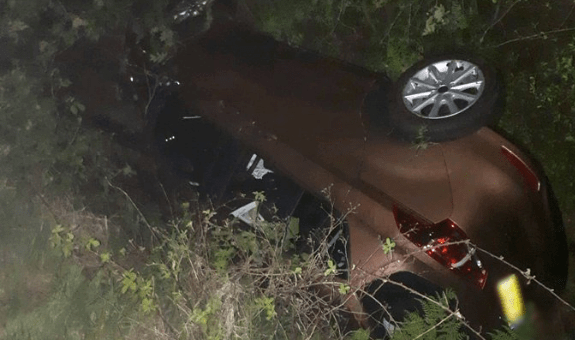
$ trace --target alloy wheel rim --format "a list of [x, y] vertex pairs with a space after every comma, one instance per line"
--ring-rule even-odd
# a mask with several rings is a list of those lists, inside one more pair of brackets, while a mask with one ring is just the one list
[[461, 114], [475, 104], [482, 95], [485, 85], [485, 78], [482, 71], [477, 65], [467, 61], [459, 60], [442, 60], [429, 65], [415, 73], [407, 82], [404, 87], [402, 93], [403, 102], [409, 112], [421, 118], [434, 120], [448, 118]]

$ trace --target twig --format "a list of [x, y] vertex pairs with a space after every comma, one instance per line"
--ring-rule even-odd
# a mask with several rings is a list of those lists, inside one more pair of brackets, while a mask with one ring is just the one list
[[574, 31], [575, 27], [570, 27], [572, 28], [558, 29], [545, 32], [539, 32], [539, 33], [524, 37], [521, 37], [509, 40], [504, 42], [497, 45], [492, 46], [489, 48], [498, 48], [508, 44], [511, 43], [519, 41], [527, 40], [540, 39], [544, 39], [547, 35], [565, 32]]
[[167, 203], [170, 210], [170, 215], [171, 213], [172, 220], [175, 220], [175, 217], [174, 212], [172, 208], [172, 203], [169, 198], [165, 189], [163, 185], [159, 180], [158, 182], [161, 188]]
[[572, 14], [574, 9], [575, 9], [575, 1], [573, 5], [572, 5], [570, 10], [568, 14], [563, 21], [559, 27], [563, 27]]
[[482, 44], [487, 33], [505, 17], [515, 5], [521, 1], [522, 0], [518, 0], [514, 2], [513, 2], [498, 19], [493, 21], [491, 25], [485, 30], [479, 41], [481, 45]]
[[345, 1], [342, 0], [341, 3], [340, 10], [337, 17], [336, 22], [333, 27], [331, 31], [328, 35], [329, 36], [333, 35], [337, 27], [340, 22], [341, 16], [346, 9], [346, 5]]
[[461, 241], [448, 242], [443, 244], [438, 244], [431, 247], [418, 250], [411, 253], [405, 254], [406, 257], [415, 255], [417, 253], [447, 246], [461, 244], [466, 244], [475, 249], [480, 251], [485, 254], [500, 261], [505, 264], [519, 273], [529, 281], [533, 281], [534, 282], [543, 288], [548, 291], [563, 304], [575, 312], [575, 307], [563, 299], [551, 289], [535, 278], [535, 276], [531, 274], [529, 269], [524, 271], [504, 259], [503, 256], [498, 256], [470, 242], [470, 240], [465, 240]]
[[515, 270], [519, 273], [529, 281], [533, 281], [534, 282], [546, 290], [562, 303], [569, 308], [575, 312], [575, 307], [570, 304], [554, 292], [554, 290], [546, 286], [538, 280], [537, 280], [533, 274], [532, 276], [529, 269], [524, 271], [505, 260], [504, 260], [503, 256], [497, 256], [493, 254], [488, 251], [481, 248], [475, 246], [476, 249], [498, 260]]
[[[392, 30], [400, 16], [403, 14], [403, 9], [404, 8], [400, 7], [399, 11], [392, 22], [391, 23], [385, 34], [380, 41], [381, 42], [382, 42], [390, 36]], [[410, 4], [409, 20], [411, 20], [411, 6]], [[410, 24], [408, 22], [407, 29], [407, 33], [410, 27]], [[409, 39], [409, 35], [407, 34], [406, 33], [407, 39]]]
[[108, 185], [124, 194], [126, 197], [134, 207], [138, 213], [152, 233], [153, 237], [157, 238], [156, 233], [156, 232], [149, 223], [144, 215], [135, 203], [131, 198], [128, 193], [119, 187], [118, 187], [114, 185], [106, 178]]
[[440, 325], [446, 321], [454, 315], [452, 314], [450, 314], [430, 328], [413, 339], [414, 340], [416, 340], [420, 338], [426, 334], [434, 329], [435, 329]]
[[149, 97], [144, 110], [144, 116], [147, 117], [149, 109], [149, 107], [151, 104], [156, 94], [156, 91], [158, 87], [158, 75], [153, 75], [155, 76], [153, 88], [151, 88], [148, 76], [152, 74], [147, 71], [144, 67], [144, 70], [146, 79], [146, 83], [148, 91], [148, 95]]
[[60, 219], [54, 211], [52, 207], [45, 198], [43, 194], [41, 194], [39, 190], [36, 188], [32, 186], [34, 191], [35, 191], [36, 196], [41, 200], [42, 204], [44, 204], [48, 210], [49, 214], [52, 215], [52, 216], [57, 224], [61, 224]]

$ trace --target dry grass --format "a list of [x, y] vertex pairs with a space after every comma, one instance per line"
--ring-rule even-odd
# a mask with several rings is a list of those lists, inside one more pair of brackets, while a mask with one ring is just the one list
[[[341, 297], [321, 298], [319, 286], [341, 284], [331, 275], [324, 275], [327, 261], [327, 249], [317, 249], [304, 259], [296, 256], [282, 235], [286, 226], [281, 223], [264, 223], [249, 229], [224, 218], [223, 225], [214, 222], [217, 217], [196, 207], [169, 225], [154, 229], [154, 242], [148, 248], [129, 241], [123, 249], [112, 249], [109, 239], [121, 236], [121, 228], [113, 219], [95, 215], [84, 209], [74, 209], [67, 199], [44, 201], [42, 228], [53, 228], [48, 237], [53, 249], [44, 249], [43, 260], [26, 267], [19, 267], [17, 277], [10, 274], [6, 265], [0, 271], [0, 282], [4, 288], [0, 293], [0, 312], [4, 320], [0, 325], [0, 335], [13, 338], [17, 334], [34, 339], [41, 332], [63, 338], [96, 338], [102, 334], [129, 339], [289, 339], [344, 338], [337, 324], [341, 321]], [[5, 298], [15, 294], [21, 302], [26, 297], [32, 297], [18, 307], [11, 305], [15, 301]], [[242, 237], [247, 241], [243, 244], [237, 241]], [[96, 239], [98, 245], [87, 246]], [[45, 321], [28, 324], [34, 319]], [[104, 253], [111, 256], [104, 260]]]

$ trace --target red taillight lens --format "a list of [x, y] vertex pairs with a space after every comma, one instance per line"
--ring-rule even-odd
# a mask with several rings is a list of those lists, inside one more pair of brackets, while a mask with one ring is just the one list
[[475, 253], [475, 249], [467, 242], [469, 239], [463, 230], [460, 229], [455, 223], [448, 219], [436, 224], [431, 223], [415, 216], [406, 211], [395, 206], [394, 211], [396, 222], [400, 231], [406, 238], [425, 251], [429, 256], [456, 273], [465, 277], [470, 280], [481, 289], [485, 286], [487, 275], [487, 271], [483, 268], [481, 263]]
[[527, 185], [534, 191], [540, 191], [540, 182], [535, 173], [529, 168], [525, 162], [514, 153], [506, 147], [502, 145], [501, 152], [506, 158], [520, 173], [523, 177]]

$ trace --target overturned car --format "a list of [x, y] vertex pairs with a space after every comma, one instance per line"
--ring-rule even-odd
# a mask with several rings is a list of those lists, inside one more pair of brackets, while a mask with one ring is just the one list
[[[450, 287], [459, 295], [459, 311], [478, 332], [503, 324], [518, 325], [524, 316], [524, 308], [511, 305], [505, 299], [506, 290], [522, 296], [527, 303], [532, 303], [542, 324], [556, 322], [556, 301], [549, 291], [532, 282], [533, 277], [558, 293], [565, 287], [567, 272], [567, 245], [560, 212], [548, 182], [540, 167], [523, 152], [487, 126], [495, 122], [501, 111], [500, 87], [496, 73], [481, 61], [453, 55], [429, 59], [412, 66], [394, 84], [386, 75], [284, 44], [241, 24], [226, 20], [213, 24], [209, 30], [180, 48], [173, 62], [176, 81], [166, 82], [164, 93], [158, 95], [156, 132], [164, 153], [173, 154], [194, 185], [213, 199], [223, 199], [235, 191], [264, 191], [269, 202], [277, 205], [279, 217], [298, 216], [303, 226], [323, 223], [314, 212], [321, 210], [324, 189], [329, 188], [334, 209], [345, 214], [347, 244], [337, 251], [339, 264], [353, 287], [364, 287], [389, 307], [386, 313], [376, 313], [373, 301], [355, 295], [361, 310], [354, 309], [359, 322], [371, 322], [362, 311], [378, 318], [399, 320], [413, 294], [400, 286], [428, 294]], [[396, 244], [392, 254], [383, 250], [382, 241], [389, 238]], [[254, 206], [246, 205], [231, 213], [239, 217]], [[383, 283], [386, 278], [402, 283], [399, 287]]]

